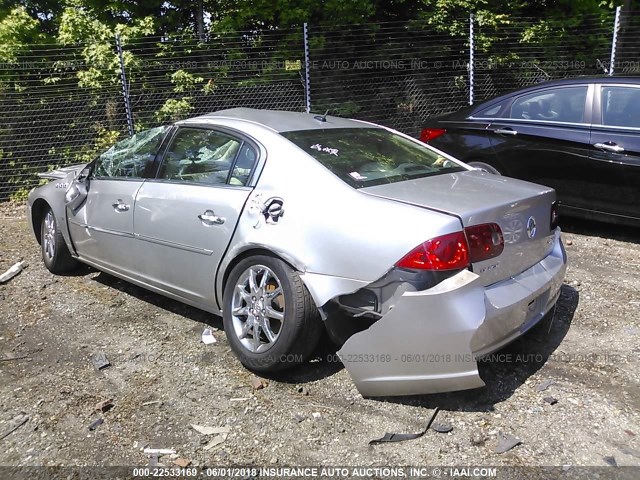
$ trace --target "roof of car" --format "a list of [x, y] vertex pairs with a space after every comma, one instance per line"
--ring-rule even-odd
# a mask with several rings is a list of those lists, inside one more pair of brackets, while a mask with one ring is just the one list
[[278, 132], [320, 129], [347, 128], [363, 128], [375, 126], [370, 123], [337, 117], [315, 113], [307, 113], [273, 110], [268, 110], [248, 108], [233, 108], [210, 113], [190, 119], [186, 122], [199, 122], [203, 123], [220, 118], [228, 118], [260, 124]]

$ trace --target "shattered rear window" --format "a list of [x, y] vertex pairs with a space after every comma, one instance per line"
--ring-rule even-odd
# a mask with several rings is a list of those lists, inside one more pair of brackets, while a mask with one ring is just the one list
[[394, 183], [424, 177], [466, 170], [460, 164], [440, 155], [421, 143], [415, 142], [400, 135], [381, 128], [342, 128], [338, 129], [321, 129], [285, 132], [281, 134], [317, 160], [341, 179], [355, 188], [359, 188], [388, 183]]

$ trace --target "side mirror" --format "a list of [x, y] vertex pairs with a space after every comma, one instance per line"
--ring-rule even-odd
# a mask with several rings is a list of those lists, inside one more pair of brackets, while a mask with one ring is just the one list
[[70, 184], [65, 193], [65, 204], [74, 215], [81, 206], [82, 206], [87, 196], [89, 184], [89, 176], [91, 169], [87, 167], [81, 171]]

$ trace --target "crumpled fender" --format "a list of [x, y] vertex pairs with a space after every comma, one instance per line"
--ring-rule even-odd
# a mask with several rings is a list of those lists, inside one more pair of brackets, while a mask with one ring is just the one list
[[471, 350], [471, 339], [485, 319], [484, 289], [477, 275], [466, 269], [427, 290], [421, 291], [407, 291], [400, 288], [394, 307], [371, 327], [350, 337], [337, 353], [363, 397], [423, 394], [477, 388], [485, 385], [478, 373], [477, 364]]

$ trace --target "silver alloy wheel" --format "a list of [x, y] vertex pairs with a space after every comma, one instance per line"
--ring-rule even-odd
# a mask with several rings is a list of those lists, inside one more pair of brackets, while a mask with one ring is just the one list
[[235, 334], [245, 348], [254, 353], [261, 353], [270, 349], [275, 343], [282, 329], [285, 313], [284, 293], [280, 281], [273, 271], [264, 265], [253, 265], [245, 270], [240, 276], [234, 289], [231, 305], [231, 315]]
[[55, 254], [56, 246], [56, 230], [55, 219], [53, 214], [50, 210], [46, 215], [44, 219], [44, 223], [45, 229], [43, 239], [43, 250], [49, 260], [53, 260]]

